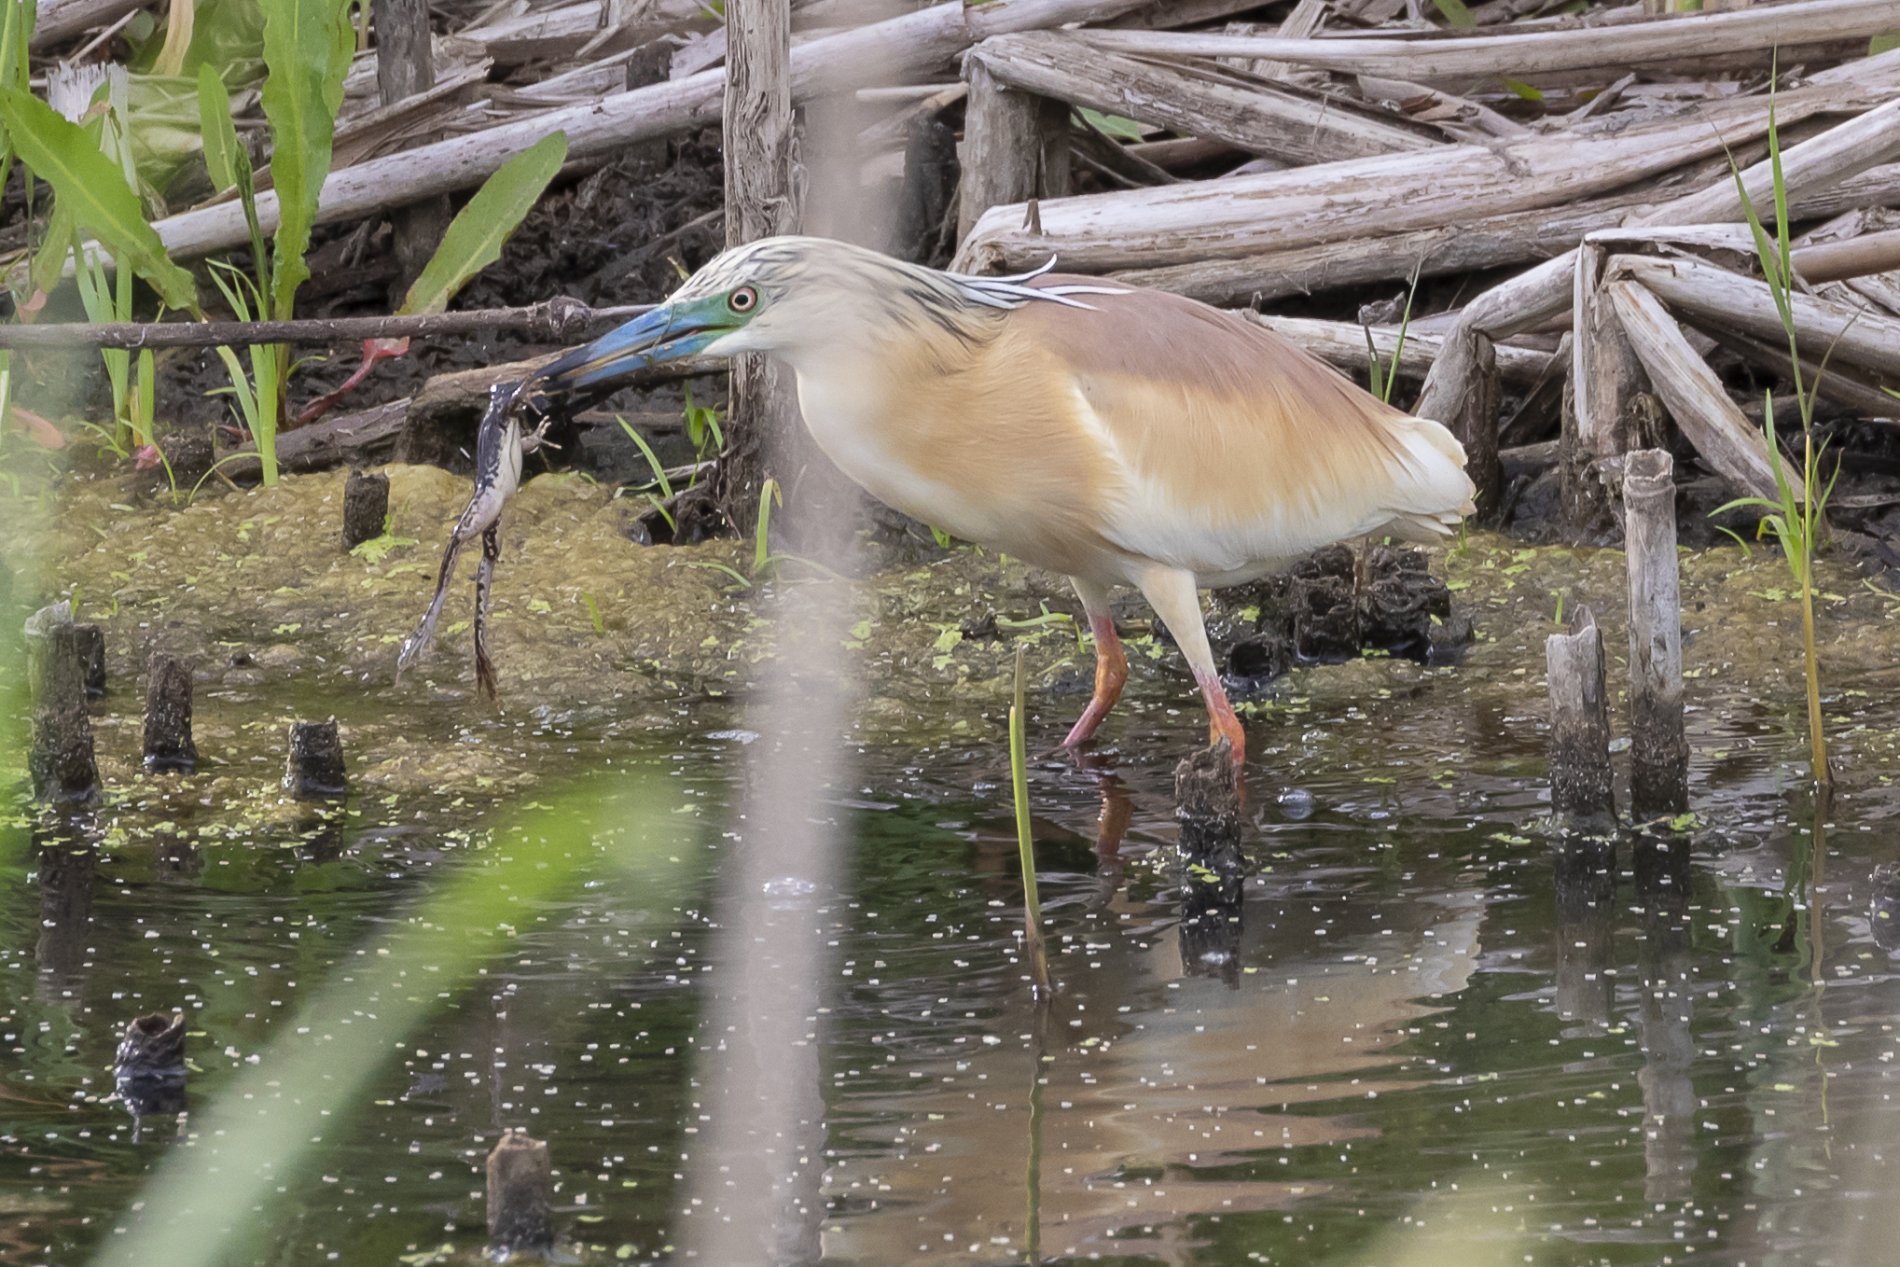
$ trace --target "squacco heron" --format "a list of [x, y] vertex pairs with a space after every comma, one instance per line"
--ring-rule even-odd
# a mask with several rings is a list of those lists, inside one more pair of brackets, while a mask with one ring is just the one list
[[1461, 445], [1443, 425], [1392, 409], [1301, 349], [1236, 316], [1176, 295], [1045, 273], [1003, 279], [945, 274], [834, 240], [774, 236], [727, 251], [698, 271], [659, 307], [553, 362], [536, 376], [555, 390], [599, 391], [641, 367], [694, 355], [769, 354], [793, 369], [803, 418], [817, 444], [846, 475], [891, 507], [957, 536], [1069, 576], [1090, 622], [1097, 657], [1093, 697], [1063, 743], [1073, 748], [1092, 738], [1119, 696], [1129, 672], [1108, 605], [1113, 587], [1134, 586], [1166, 624], [1194, 673], [1210, 718], [1210, 741], [1229, 740], [1237, 763], [1244, 759], [1244, 733], [1223, 688], [1202, 619], [1198, 590], [1256, 580], [1329, 543], [1381, 535], [1422, 542], [1444, 537], [1474, 508]]

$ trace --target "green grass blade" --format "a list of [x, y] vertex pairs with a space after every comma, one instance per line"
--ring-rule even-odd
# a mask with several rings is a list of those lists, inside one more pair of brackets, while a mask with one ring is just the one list
[[262, 106], [272, 131], [272, 180], [279, 199], [279, 221], [265, 318], [291, 319], [296, 289], [310, 276], [304, 259], [317, 215], [319, 195], [331, 163], [335, 119], [342, 102], [342, 86], [355, 42], [348, 18], [348, 0], [264, 0], [264, 53], [268, 74], [262, 90]]
[[76, 223], [95, 237], [119, 264], [127, 267], [153, 287], [169, 307], [195, 310], [197, 298], [191, 275], [170, 260], [158, 235], [146, 221], [140, 201], [118, 166], [104, 154], [91, 136], [31, 95], [16, 89], [0, 89], [0, 118], [19, 157], [53, 189], [57, 202], [69, 209]]
[[638, 447], [646, 460], [664, 497], [670, 500], [674, 495], [674, 490], [666, 474], [665, 469], [648, 443], [622, 416], [616, 415], [616, 422], [625, 433]]
[[248, 165], [248, 156], [239, 142], [231, 115], [228, 91], [220, 75], [210, 64], [200, 67], [198, 78], [198, 99], [203, 150], [208, 174], [215, 188], [221, 193], [238, 184], [237, 165], [241, 160]]
[[565, 160], [567, 145], [565, 134], [557, 131], [510, 159], [491, 176], [452, 221], [433, 255], [407, 293], [399, 314], [423, 314], [444, 312], [451, 298], [474, 275], [498, 259], [503, 245], [530, 211]]

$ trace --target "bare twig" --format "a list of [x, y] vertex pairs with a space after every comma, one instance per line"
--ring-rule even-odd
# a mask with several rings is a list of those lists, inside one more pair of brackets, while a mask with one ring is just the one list
[[406, 316], [306, 319], [252, 322], [232, 321], [133, 323], [63, 323], [40, 325], [0, 325], [0, 349], [66, 347], [130, 348], [240, 346], [271, 343], [336, 344], [379, 338], [425, 337], [507, 329], [551, 342], [573, 342], [599, 325], [621, 322], [650, 310], [654, 305], [644, 304], [595, 309], [572, 298], [559, 297], [531, 306]]

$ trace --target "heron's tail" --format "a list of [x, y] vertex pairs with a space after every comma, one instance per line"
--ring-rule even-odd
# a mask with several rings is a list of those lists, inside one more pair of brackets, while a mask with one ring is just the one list
[[1475, 512], [1475, 486], [1466, 472], [1466, 455], [1462, 445], [1447, 427], [1435, 420], [1406, 416], [1389, 420], [1405, 475], [1396, 481], [1392, 520], [1381, 530], [1386, 535], [1417, 543], [1431, 543], [1455, 532], [1463, 518]]

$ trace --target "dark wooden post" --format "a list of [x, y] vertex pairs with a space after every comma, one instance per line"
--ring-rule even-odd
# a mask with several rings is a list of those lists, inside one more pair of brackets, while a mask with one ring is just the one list
[[388, 520], [389, 492], [390, 488], [388, 475], [353, 468], [348, 475], [344, 491], [342, 533], [343, 548], [348, 551], [365, 542], [382, 536]]
[[[376, 41], [378, 90], [383, 104], [388, 106], [433, 87], [435, 80], [428, 0], [372, 0], [372, 18]], [[448, 198], [438, 195], [390, 213], [398, 272], [391, 289], [392, 303], [397, 303], [436, 249], [451, 219]]]
[[[729, 248], [770, 235], [796, 232], [798, 221], [794, 177], [794, 124], [791, 97], [789, 0], [729, 0], [726, 12], [728, 46], [723, 113], [726, 237]], [[734, 360], [728, 445], [714, 477], [714, 495], [722, 511], [742, 528], [755, 520], [762, 483], [772, 470], [792, 470], [806, 442], [800, 430], [790, 374], [755, 354]]]
[[1673, 459], [1666, 449], [1645, 449], [1630, 453], [1625, 460], [1623, 494], [1629, 605], [1632, 816], [1678, 815], [1688, 809], [1688, 750], [1684, 727], [1681, 629]]
[[503, 1254], [546, 1252], [554, 1243], [550, 1211], [552, 1187], [551, 1164], [548, 1145], [519, 1130], [510, 1130], [500, 1139], [488, 1156], [486, 1185], [487, 1219], [492, 1249]]
[[1551, 777], [1553, 810], [1560, 820], [1590, 825], [1614, 819], [1614, 805], [1604, 661], [1600, 631], [1590, 610], [1580, 606], [1573, 615], [1568, 633], [1551, 634], [1547, 640], [1547, 667], [1551, 709]]
[[1066, 137], [1069, 110], [1066, 104], [1010, 89], [997, 82], [983, 63], [981, 45], [965, 61], [965, 77], [969, 84], [964, 141], [960, 151], [961, 191], [958, 220], [958, 241], [966, 237], [978, 219], [991, 207], [1069, 192], [1070, 153]]
[[53, 802], [89, 802], [98, 794], [99, 782], [87, 704], [88, 645], [79, 625], [57, 624], [46, 630], [34, 661], [34, 731], [29, 763], [34, 796]]
[[143, 763], [148, 771], [175, 770], [194, 771], [198, 760], [192, 733], [193, 679], [191, 664], [182, 658], [155, 652], [149, 662], [148, 694], [143, 735]]
[[337, 796], [347, 791], [345, 764], [338, 723], [333, 717], [324, 722], [295, 722], [290, 729], [285, 784], [299, 798]]
[[1467, 472], [1476, 488], [1477, 520], [1483, 523], [1495, 522], [1500, 515], [1503, 484], [1498, 437], [1501, 385], [1493, 340], [1481, 331], [1461, 322], [1452, 329], [1426, 378], [1415, 414], [1445, 424], [1465, 447]]

